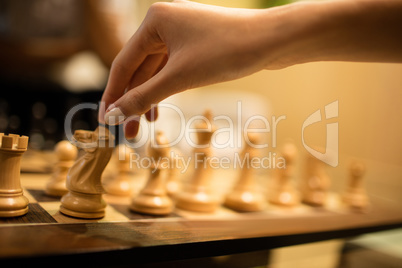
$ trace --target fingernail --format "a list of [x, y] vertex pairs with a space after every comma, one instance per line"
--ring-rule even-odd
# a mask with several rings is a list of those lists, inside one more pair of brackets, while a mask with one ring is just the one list
[[120, 109], [121, 108], [115, 107], [114, 107], [106, 112], [104, 119], [105, 119], [105, 123], [109, 125], [116, 125], [120, 124], [124, 121], [126, 117], [125, 116]]

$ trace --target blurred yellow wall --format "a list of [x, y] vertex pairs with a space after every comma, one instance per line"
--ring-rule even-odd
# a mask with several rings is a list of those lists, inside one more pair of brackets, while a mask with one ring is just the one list
[[333, 178], [333, 188], [340, 191], [345, 183], [348, 165], [352, 159], [364, 159], [367, 166], [367, 178], [366, 182], [369, 192], [402, 200], [402, 148], [402, 64], [357, 63], [337, 62], [318, 62], [294, 66], [281, 70], [270, 71], [266, 70], [238, 80], [206, 87], [210, 89], [243, 90], [260, 94], [271, 106], [272, 111], [275, 116], [285, 115], [286, 119], [278, 124], [277, 135], [279, 145], [289, 138], [294, 140], [300, 151], [301, 159], [306, 152], [301, 141], [301, 131], [303, 122], [310, 114], [319, 109], [323, 110], [325, 105], [337, 100], [339, 104], [339, 117], [308, 126], [305, 131], [305, 142], [310, 146], [318, 145], [325, 147], [326, 123], [339, 122], [339, 167], [328, 169]]

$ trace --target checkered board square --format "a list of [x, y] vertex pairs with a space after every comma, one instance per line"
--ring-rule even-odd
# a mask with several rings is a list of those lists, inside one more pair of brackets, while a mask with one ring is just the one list
[[268, 204], [265, 210], [260, 212], [246, 213], [237, 212], [223, 206], [221, 206], [213, 213], [200, 213], [181, 210], [176, 208], [170, 215], [162, 216], [154, 216], [137, 213], [130, 210], [131, 197], [121, 197], [104, 194], [103, 197], [108, 205], [107, 205], [104, 218], [100, 219], [83, 219], [75, 218], [64, 215], [59, 211], [60, 205], [60, 197], [47, 196], [44, 190], [46, 183], [50, 178], [50, 174], [23, 174], [21, 178], [24, 192], [29, 201], [29, 212], [24, 216], [12, 218], [0, 218], [0, 225], [21, 224], [52, 224], [67, 223], [120, 222], [153, 221], [168, 221], [181, 219], [196, 220], [226, 220], [253, 217], [260, 217], [264, 218], [271, 217], [295, 217], [310, 215], [321, 216], [339, 214], [343, 214], [346, 212], [339, 206], [339, 196], [335, 194], [331, 194], [326, 206], [321, 208], [315, 208], [307, 205], [301, 204], [295, 207], [287, 208]]
[[12, 218], [0, 218], [0, 224], [21, 224], [62, 223], [75, 223], [98, 222], [115, 222], [117, 221], [122, 222], [134, 220], [165, 218], [176, 218], [181, 217], [174, 213], [164, 216], [155, 216], [136, 213], [129, 209], [130, 198], [109, 197], [112, 200], [108, 200], [108, 196], [105, 195], [108, 205], [106, 209], [106, 215], [104, 218], [91, 220], [74, 218], [63, 215], [59, 212], [60, 202], [60, 198], [46, 195], [45, 190], [35, 189], [25, 189], [24, 194], [30, 201], [28, 213], [24, 216]]

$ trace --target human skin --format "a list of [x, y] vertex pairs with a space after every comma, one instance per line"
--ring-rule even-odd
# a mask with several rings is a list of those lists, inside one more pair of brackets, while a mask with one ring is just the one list
[[240, 78], [264, 69], [272, 70], [285, 68], [297, 64], [318, 61], [402, 62], [402, 0], [335, 0], [333, 1], [303, 2], [267, 9], [245, 9], [218, 7], [185, 1], [175, 1], [171, 3], [156, 3], [151, 6], [142, 24], [114, 60], [111, 68], [108, 82], [102, 98], [99, 121], [111, 124], [110, 118], [115, 119], [113, 124], [124, 123], [125, 136], [129, 139], [136, 136], [139, 125], [139, 116], [145, 113], [147, 119], [153, 121], [157, 116], [156, 104], [171, 95], [193, 88]]

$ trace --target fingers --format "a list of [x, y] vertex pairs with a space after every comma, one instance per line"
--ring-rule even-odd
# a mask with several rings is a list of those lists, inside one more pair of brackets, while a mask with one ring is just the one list
[[[111, 67], [107, 85], [102, 97], [101, 101], [106, 109], [113, 103], [123, 95], [136, 69], [142, 64], [145, 59], [147, 55], [144, 53], [138, 53], [136, 58], [131, 51], [126, 49], [127, 46], [125, 46], [115, 59]], [[99, 115], [99, 121], [104, 123], [104, 109], [101, 109]], [[129, 63], [127, 57], [131, 57], [131, 63]]]
[[[134, 139], [137, 135], [139, 130], [140, 124], [140, 116], [132, 116], [127, 118], [124, 122], [123, 128], [124, 132], [125, 138], [129, 140]], [[145, 113], [147, 120], [151, 122], [156, 120], [158, 116], [158, 111], [157, 106], [152, 107], [149, 111]]]
[[[145, 72], [145, 76], [149, 79], [155, 72], [155, 67], [148, 67], [154, 65], [159, 68], [160, 60], [160, 56], [156, 57], [152, 54], [165, 54], [166, 49], [164, 45], [158, 42], [158, 38], [152, 35], [157, 35], [157, 33], [149, 29], [153, 26], [141, 26], [138, 30], [118, 54], [112, 64], [107, 85], [102, 98], [103, 107], [107, 108], [123, 95], [128, 88], [133, 88], [129, 85], [137, 85], [146, 81], [146, 79], [141, 79]], [[99, 113], [99, 121], [104, 123], [105, 109], [101, 109]]]
[[[130, 82], [130, 86], [135, 88], [130, 90], [123, 96], [127, 99], [128, 98], [134, 98], [134, 102], [133, 100], [126, 102], [126, 105], [117, 103], [113, 103], [105, 115], [106, 119], [106, 123], [111, 124], [118, 124], [129, 117], [133, 116], [138, 117], [142, 114], [147, 104], [141, 104], [138, 111], [134, 108], [138, 106], [138, 101], [142, 99], [138, 97], [138, 92], [135, 87], [144, 83], [156, 73], [165, 65], [167, 57], [163, 54], [158, 54], [154, 55], [149, 55], [147, 58], [134, 74]], [[139, 126], [138, 122], [133, 122], [125, 124], [124, 129], [125, 134], [126, 138], [134, 138], [138, 131]], [[157, 108], [158, 107], [154, 106], [146, 112], [146, 118], [150, 121], [156, 120], [157, 116]], [[132, 94], [130, 91], [137, 92], [137, 97], [136, 94]]]
[[160, 70], [166, 62], [165, 58], [167, 58], [166, 54], [151, 54], [153, 55], [148, 55], [144, 61], [138, 68], [132, 76], [129, 84], [128, 87], [129, 90], [138, 86], [144, 83], [158, 72], [160, 71]]
[[[127, 118], [134, 115], [140, 115], [149, 111], [146, 116], [149, 120], [155, 119], [157, 114], [156, 110], [151, 108], [162, 100], [176, 92], [175, 83], [172, 73], [171, 68], [168, 67], [169, 63], [167, 63], [164, 68], [145, 82], [127, 92], [112, 105], [113, 109], [107, 111], [105, 117], [106, 121], [111, 121], [107, 118], [123, 115]], [[120, 114], [115, 113], [118, 108]], [[121, 117], [122, 121], [115, 123], [120, 123], [125, 119]]]
[[129, 118], [124, 122], [123, 128], [126, 139], [130, 140], [131, 139], [135, 138], [137, 135], [139, 128], [140, 117], [138, 116], [134, 116]]
[[[118, 124], [124, 122], [124, 128], [126, 137], [134, 137], [138, 131], [139, 124], [136, 120], [132, 121], [128, 120], [133, 116], [137, 117], [144, 113], [149, 122], [156, 120], [158, 113], [156, 103], [174, 93], [175, 89], [171, 79], [165, 79], [168, 77], [172, 78], [172, 72], [166, 67], [168, 59], [168, 53], [167, 48], [160, 35], [163, 25], [161, 17], [167, 14], [172, 14], [166, 8], [171, 4], [162, 3], [155, 5], [150, 9], [144, 22], [118, 55], [112, 65], [107, 86], [103, 95], [101, 104], [103, 106], [99, 113], [99, 121], [109, 124]], [[165, 81], [169, 81], [169, 86]], [[177, 74], [177, 68], [174, 68]]]
[[[153, 70], [155, 75], [157, 73], [166, 65], [167, 59], [167, 55], [163, 54], [160, 55], [152, 55], [153, 57], [149, 59], [153, 63], [150, 67], [158, 66], [156, 67], [158, 68], [149, 68], [149, 67], [148, 72], [144, 73], [145, 72], [140, 72], [136, 73], [136, 78], [138, 77], [138, 79], [134, 79], [133, 80], [130, 88], [133, 88], [141, 84], [147, 80], [147, 74], [152, 72]], [[145, 114], [147, 120], [151, 122], [154, 121], [158, 118], [158, 109], [156, 105], [154, 105]], [[145, 69], [148, 67], [143, 68]]]
[[146, 119], [151, 122], [156, 120], [158, 117], [158, 108], [155, 104], [155, 106], [153, 106], [150, 110], [145, 113]]
[[[125, 78], [123, 82], [127, 84], [122, 88], [117, 88], [120, 90], [116, 90], [111, 86], [114, 82], [110, 81], [108, 86], [105, 91], [102, 100], [101, 105], [103, 105], [100, 110], [99, 115], [99, 122], [104, 122], [105, 112], [104, 112], [106, 108], [106, 113], [115, 107], [114, 102], [119, 99], [123, 95], [127, 88], [129, 89], [134, 88], [140, 85], [146, 81], [150, 78], [162, 68], [165, 64], [167, 60], [167, 56], [164, 54], [154, 54], [152, 55], [148, 55], [145, 59], [141, 64], [130, 77], [130, 79]], [[126, 111], [119, 111], [124, 113], [122, 114], [117, 114], [120, 116], [130, 116], [135, 114], [129, 113], [126, 108]], [[116, 121], [114, 122], [117, 124], [120, 122]], [[113, 77], [112, 73], [110, 77]], [[111, 122], [105, 122], [108, 124]], [[121, 75], [121, 73], [118, 74]]]

